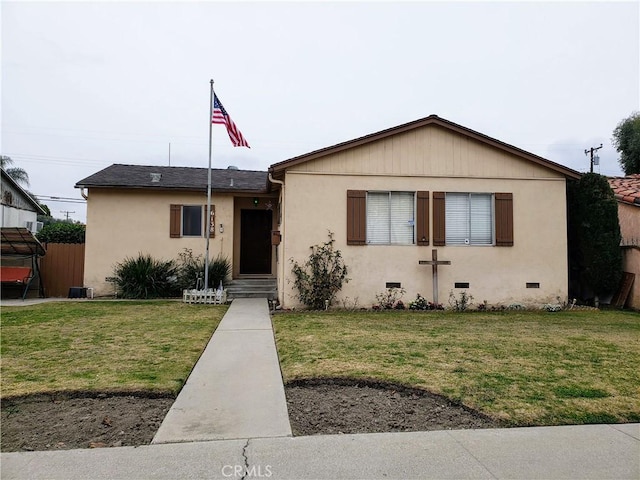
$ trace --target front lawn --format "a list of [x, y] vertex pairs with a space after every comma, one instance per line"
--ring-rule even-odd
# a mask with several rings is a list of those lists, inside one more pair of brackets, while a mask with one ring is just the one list
[[472, 312], [466, 313], [393, 311], [389, 312], [309, 312], [274, 315], [274, 324], [282, 371], [286, 381], [303, 378], [334, 377], [383, 380], [421, 388], [444, 395], [511, 425], [544, 425], [640, 421], [640, 314], [620, 311], [506, 312]]
[[83, 301], [79, 302], [55, 302], [23, 307], [2, 307], [0, 354], [1, 358], [1, 397], [5, 398], [28, 394], [59, 392], [127, 392], [178, 393], [228, 307], [204, 305], [188, 305], [173, 301]]

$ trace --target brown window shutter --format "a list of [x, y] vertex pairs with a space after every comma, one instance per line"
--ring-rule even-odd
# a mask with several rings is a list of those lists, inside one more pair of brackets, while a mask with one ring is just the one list
[[170, 204], [170, 238], [180, 238], [181, 234], [181, 219], [182, 205]]
[[445, 207], [445, 192], [433, 192], [433, 246], [444, 246], [446, 242]]
[[215, 238], [215, 229], [216, 225], [215, 218], [215, 205], [211, 205], [211, 216], [208, 215], [207, 207], [208, 206], [204, 205], [204, 211], [205, 213], [204, 218], [203, 229], [209, 229], [209, 238]]
[[347, 245], [366, 245], [366, 191], [361, 191], [347, 190]]
[[429, 246], [429, 191], [417, 191], [416, 211], [416, 233], [417, 245], [422, 246]]
[[495, 193], [495, 218], [496, 240], [496, 246], [514, 246], [513, 223], [513, 193]]

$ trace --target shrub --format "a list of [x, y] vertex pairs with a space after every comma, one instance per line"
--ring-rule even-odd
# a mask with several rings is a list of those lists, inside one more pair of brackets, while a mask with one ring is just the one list
[[410, 302], [409, 307], [410, 310], [419, 310], [423, 311], [430, 310], [442, 310], [443, 308], [441, 304], [437, 304], [437, 305], [433, 302], [428, 301], [422, 296], [418, 293], [414, 301]]
[[78, 224], [63, 222], [54, 223], [44, 226], [41, 231], [36, 234], [37, 239], [41, 242], [46, 243], [59, 243], [80, 244], [85, 243], [85, 233], [86, 227], [82, 224]]
[[117, 285], [122, 297], [140, 299], [173, 297], [179, 294], [179, 290], [177, 282], [177, 268], [174, 262], [153, 259], [150, 255], [140, 253], [137, 258], [125, 258], [123, 262], [117, 264], [114, 270]]
[[453, 291], [450, 291], [449, 300], [449, 304], [453, 310], [461, 312], [467, 310], [467, 309], [473, 300], [473, 296], [470, 295], [465, 291], [460, 292], [459, 296], [457, 299]]
[[[192, 250], [185, 248], [183, 252], [178, 255], [177, 270], [177, 282], [179, 289], [192, 289], [198, 287], [198, 277], [204, 282], [204, 259], [203, 255], [194, 256]], [[231, 272], [231, 263], [227, 257], [220, 254], [214, 259], [210, 260], [209, 265], [209, 288], [215, 288], [221, 283], [226, 284]]]
[[341, 289], [343, 284], [348, 282], [346, 265], [344, 263], [340, 250], [334, 250], [334, 243], [333, 232], [328, 232], [329, 240], [323, 244], [310, 247], [312, 251], [307, 261], [301, 265], [292, 259], [292, 272], [295, 278], [294, 285], [298, 292], [296, 296], [301, 302], [311, 309], [322, 310], [333, 303], [336, 295]]
[[383, 292], [376, 294], [377, 303], [380, 309], [392, 309], [397, 308], [398, 303], [403, 305], [398, 309], [404, 309], [404, 305], [400, 300], [406, 291], [402, 288], [398, 288], [392, 287]]

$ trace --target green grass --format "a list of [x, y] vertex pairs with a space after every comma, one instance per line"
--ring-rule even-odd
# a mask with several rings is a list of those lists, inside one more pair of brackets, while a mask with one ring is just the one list
[[127, 392], [142, 391], [174, 395], [179, 391], [225, 312], [225, 306], [189, 305], [173, 301], [138, 301], [118, 302], [92, 301], [88, 302], [55, 302], [23, 307], [2, 307], [0, 345], [1, 397], [5, 398], [22, 395], [43, 393], [88, 391], [95, 392]]
[[463, 403], [509, 425], [543, 425], [640, 421], [640, 314], [620, 311], [506, 312], [491, 313], [407, 312], [308, 312], [277, 315], [273, 318], [284, 380], [319, 377], [370, 378], [422, 388]]

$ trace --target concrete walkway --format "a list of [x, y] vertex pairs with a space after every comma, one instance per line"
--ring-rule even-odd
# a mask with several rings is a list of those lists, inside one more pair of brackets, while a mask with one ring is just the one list
[[282, 379], [268, 307], [267, 299], [248, 299], [234, 299], [173, 405], [161, 425], [153, 440], [152, 444], [201, 441], [292, 436]]

